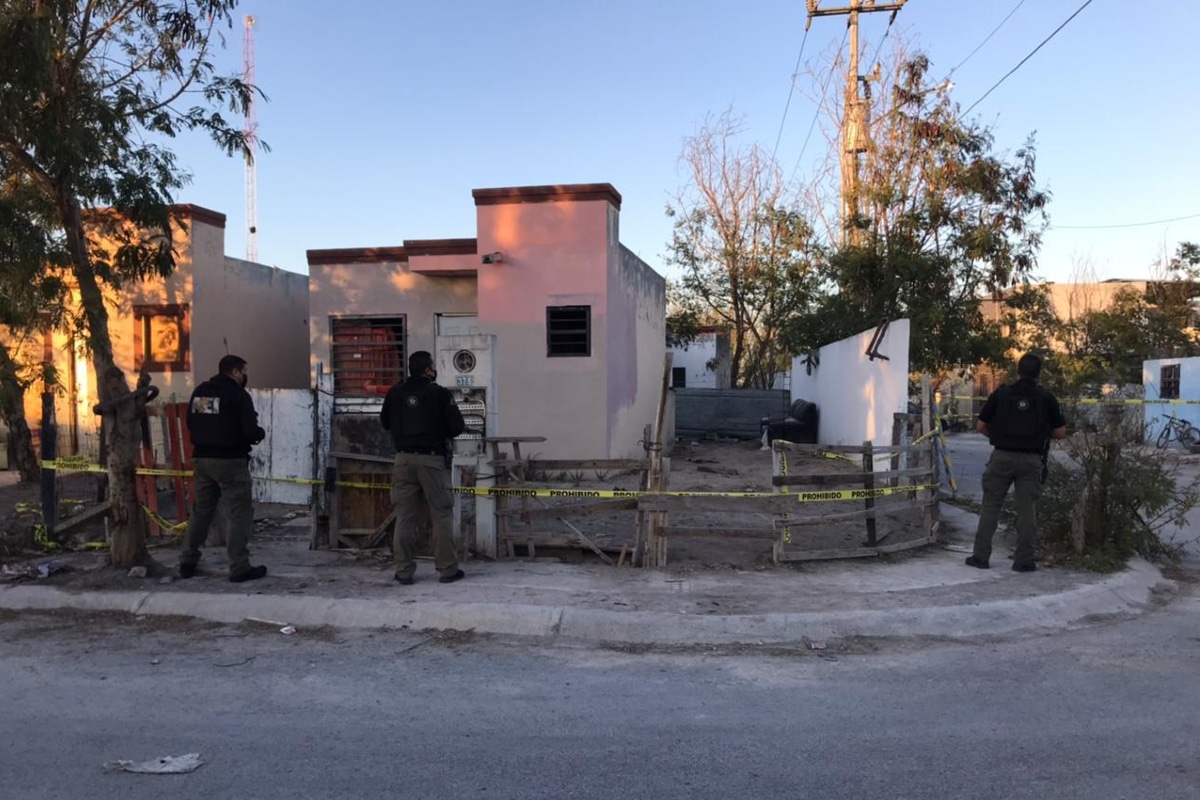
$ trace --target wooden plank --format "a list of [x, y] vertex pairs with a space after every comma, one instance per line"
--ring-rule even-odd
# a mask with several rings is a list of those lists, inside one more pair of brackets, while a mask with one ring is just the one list
[[[173, 404], [165, 407], [164, 418], [168, 435], [166, 444], [168, 449], [170, 468], [177, 473], [182, 471], [182, 444], [179, 427], [181, 422], [178, 405]], [[177, 475], [172, 478], [176, 503], [177, 519], [182, 520], [187, 518], [188, 505], [182, 476]]]
[[615, 566], [615, 562], [581, 531], [561, 517], [558, 520], [576, 534], [580, 541], [607, 563], [611, 566]]
[[644, 495], [638, 498], [638, 510], [648, 512], [683, 512], [694, 511], [735, 513], [756, 513], [773, 514], [786, 511], [803, 513], [803, 507], [814, 505], [799, 503], [794, 495], [777, 494], [747, 497], [696, 496]]
[[[860, 455], [865, 451], [862, 446], [800, 444], [778, 441], [774, 444], [787, 451], [803, 454], [819, 455], [823, 453], [828, 453], [836, 455]], [[930, 447], [930, 443], [926, 442], [918, 445], [880, 446], [873, 448], [873, 454], [894, 454], [919, 452]]]
[[102, 516], [108, 512], [111, 506], [111, 502], [106, 500], [102, 503], [75, 515], [67, 518], [56, 525], [54, 532], [56, 535], [65, 533], [85, 523]]
[[389, 531], [396, 519], [396, 512], [393, 510], [375, 530], [372, 535], [367, 545], [368, 549], [381, 547]]
[[642, 471], [648, 468], [645, 459], [607, 459], [575, 460], [561, 459], [557, 460], [533, 459], [523, 462], [511, 459], [488, 462], [492, 467], [514, 468], [523, 466], [527, 469], [546, 472], [576, 470], [613, 471]]
[[864, 485], [868, 480], [879, 479], [898, 479], [903, 478], [926, 477], [932, 478], [934, 472], [929, 467], [877, 472], [871, 477], [864, 472], [826, 473], [801, 475], [773, 476], [772, 481], [772, 486], [825, 485], [836, 485], [843, 484]]
[[807, 516], [793, 516], [775, 521], [776, 527], [821, 524], [839, 521], [864, 520], [870, 518], [876, 518], [907, 510], [922, 509], [926, 501], [918, 500], [899, 503], [876, 504], [873, 508], [823, 514], [814, 514]]
[[666, 526], [659, 529], [658, 535], [665, 537], [691, 537], [774, 540], [779, 536], [775, 528], [724, 528], [673, 526]]
[[332, 451], [327, 455], [333, 459], [387, 464], [394, 464], [394, 458], [364, 454], [360, 454]]
[[[187, 402], [175, 404], [178, 427], [181, 439], [181, 466], [185, 472], [194, 472], [194, 466], [192, 458], [193, 451], [189, 428], [186, 422]], [[184, 479], [187, 498], [187, 506], [189, 513], [195, 502], [195, 479], [194, 474]]]
[[636, 510], [638, 506], [638, 498], [622, 498], [609, 500], [599, 500], [594, 502], [532, 509], [525, 511], [515, 509], [498, 512], [500, 515], [523, 518], [527, 514], [529, 520], [553, 519], [562, 516], [570, 516], [589, 515], [603, 513], [612, 513]]

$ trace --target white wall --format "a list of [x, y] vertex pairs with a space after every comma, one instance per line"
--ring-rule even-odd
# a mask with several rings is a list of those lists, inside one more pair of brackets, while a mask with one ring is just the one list
[[673, 388], [719, 388], [717, 373], [707, 367], [708, 362], [717, 357], [716, 344], [717, 334], [713, 332], [699, 334], [697, 338], [686, 347], [670, 348], [673, 355], [673, 367], [687, 369], [686, 387], [680, 387], [672, 384]]
[[1147, 360], [1143, 362], [1143, 381], [1145, 405], [1144, 410], [1148, 441], [1154, 441], [1161, 431], [1163, 424], [1162, 416], [1176, 416], [1200, 428], [1200, 405], [1188, 404], [1153, 403], [1148, 401], [1160, 399], [1160, 385], [1162, 366], [1177, 364], [1181, 366], [1179, 399], [1184, 400], [1200, 401], [1200, 357]]
[[[314, 419], [313, 391], [308, 389], [249, 389], [260, 423], [266, 432], [266, 439], [252, 449], [250, 468], [252, 476], [258, 477], [310, 479], [314, 474], [313, 454]], [[277, 481], [255, 480], [253, 497], [256, 502], [267, 502], [306, 505], [310, 502], [312, 489], [310, 485]]]
[[792, 366], [792, 400], [803, 399], [817, 403], [819, 414], [818, 442], [822, 444], [859, 445], [868, 440], [879, 446], [890, 446], [894, 413], [907, 411], [908, 393], [910, 322], [905, 319], [891, 322], [877, 350], [889, 359], [868, 360], [866, 352], [875, 331], [871, 329], [821, 348], [819, 352], [819, 364], [807, 375], [804, 356], [794, 358]]

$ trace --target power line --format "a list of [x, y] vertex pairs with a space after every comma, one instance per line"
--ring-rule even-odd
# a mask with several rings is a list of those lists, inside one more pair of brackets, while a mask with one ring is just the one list
[[995, 35], [1016, 13], [1021, 7], [1025, 4], [1026, 0], [1020, 0], [1017, 4], [1001, 22], [989, 33], [987, 37], [966, 56], [961, 62], [951, 69], [949, 74], [951, 75], [959, 69], [985, 46]]
[[873, 69], [873, 65], [877, 63], [883, 46], [888, 37], [895, 20], [895, 14], [893, 13], [889, 18], [888, 24], [884, 34], [880, 40], [874, 55], [868, 66]]
[[791, 78], [791, 83], [788, 95], [776, 140], [772, 153], [772, 161], [774, 161], [782, 136], [784, 128], [794, 91], [797, 77], [802, 61], [804, 51], [808, 36], [809, 29], [806, 27], [794, 69]]
[[838, 47], [839, 54], [830, 70], [822, 87], [821, 97], [818, 103], [799, 156], [791, 173], [793, 178], [800, 165], [813, 134], [827, 95], [827, 91], [833, 75], [837, 68], [837, 63], [848, 36], [848, 29]]
[[1049, 229], [1072, 230], [1087, 230], [1114, 229], [1142, 227], [1165, 224], [1193, 219], [1200, 218], [1200, 214], [1193, 214], [1179, 217], [1151, 221], [1131, 223], [1099, 225], [1050, 225]]
[[1082, 5], [1031, 52], [965, 111], [962, 116], [966, 116], [968, 114], [1028, 61], [1045, 45], [1050, 41], [1077, 16], [1095, 0], [1086, 0]]

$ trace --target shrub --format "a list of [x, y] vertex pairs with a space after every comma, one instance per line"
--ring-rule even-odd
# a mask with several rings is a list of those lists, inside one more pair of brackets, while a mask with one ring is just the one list
[[1177, 562], [1182, 547], [1164, 541], [1161, 532], [1169, 526], [1183, 526], [1186, 513], [1200, 502], [1200, 476], [1185, 478], [1176, 452], [1145, 446], [1145, 423], [1120, 412], [1120, 407], [1097, 416], [1095, 423], [1065, 439], [1058, 451], [1064, 458], [1053, 457], [1039, 507], [1039, 521], [1047, 557], [1065, 560], [1089, 569], [1108, 572], [1122, 568], [1128, 558], [1136, 554], [1149, 558], [1163, 556]]

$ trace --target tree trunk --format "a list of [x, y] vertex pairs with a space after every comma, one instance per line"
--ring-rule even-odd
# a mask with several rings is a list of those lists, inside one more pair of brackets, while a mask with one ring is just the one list
[[40, 469], [36, 452], [33, 445], [31, 432], [25, 416], [24, 403], [24, 387], [19, 383], [16, 366], [6, 346], [0, 342], [0, 393], [0, 417], [9, 430], [9, 448], [22, 482], [32, 483], [40, 480]]
[[113, 567], [124, 568], [146, 564], [149, 560], [146, 544], [146, 525], [136, 497], [135, 474], [136, 456], [140, 441], [137, 403], [130, 390], [124, 374], [114, 363], [107, 311], [99, 282], [90, 263], [81, 211], [77, 198], [68, 191], [60, 194], [60, 209], [75, 276], [78, 282], [94, 369], [97, 377], [103, 429], [108, 448], [108, 498], [110, 502], [110, 562]]

